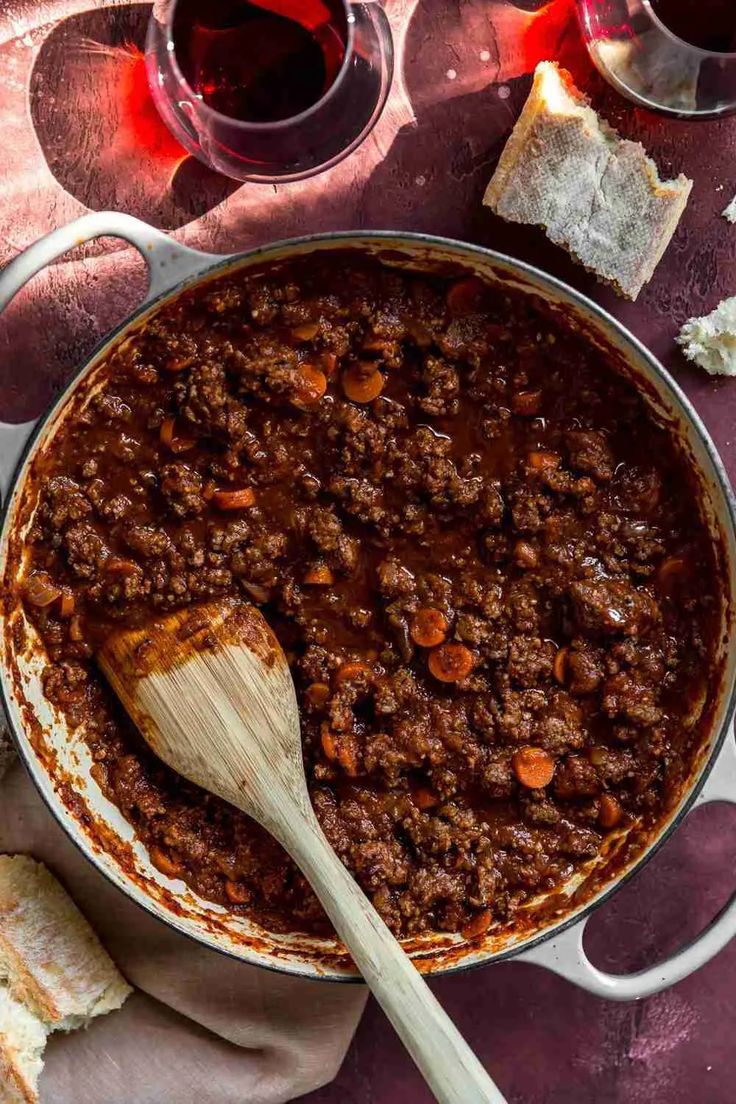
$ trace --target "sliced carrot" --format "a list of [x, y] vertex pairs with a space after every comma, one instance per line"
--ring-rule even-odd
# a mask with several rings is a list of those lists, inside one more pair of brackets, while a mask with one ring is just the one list
[[569, 652], [569, 648], [565, 647], [561, 647], [556, 653], [553, 665], [553, 673], [555, 678], [560, 684], [564, 685], [566, 680]]
[[616, 798], [609, 794], [603, 794], [600, 799], [599, 806], [598, 820], [601, 827], [607, 830], [616, 826], [620, 821], [623, 815], [623, 810]]
[[526, 746], [515, 752], [512, 758], [512, 767], [517, 780], [524, 786], [531, 789], [539, 789], [548, 785], [553, 778], [555, 767], [555, 761], [548, 753], [541, 748], [532, 746]]
[[546, 472], [556, 470], [561, 465], [561, 458], [557, 453], [542, 451], [533, 451], [528, 454], [527, 461], [528, 465], [532, 470], [540, 472]]
[[334, 676], [335, 687], [339, 687], [362, 678], [372, 678], [373, 672], [367, 664], [359, 661], [348, 661], [340, 666]]
[[320, 327], [318, 323], [312, 322], [298, 325], [292, 328], [291, 333], [296, 340], [308, 342], [314, 339], [320, 331]]
[[192, 438], [184, 437], [176, 437], [173, 441], [170, 446], [171, 451], [176, 454], [183, 453], [192, 449], [196, 443]]
[[333, 352], [323, 351], [320, 355], [320, 363], [324, 372], [329, 379], [333, 376], [336, 370], [338, 362], [338, 358]]
[[421, 810], [427, 810], [438, 805], [441, 800], [435, 792], [426, 787], [419, 787], [411, 794], [414, 804]]
[[521, 416], [530, 417], [536, 416], [540, 412], [542, 393], [540, 390], [529, 390], [519, 392], [513, 395], [511, 401], [511, 407], [513, 412]]
[[685, 558], [680, 556], [672, 556], [663, 561], [657, 572], [657, 579], [661, 586], [667, 587], [671, 585], [684, 574], [687, 568], [687, 562]]
[[327, 683], [321, 682], [314, 682], [305, 690], [305, 697], [309, 704], [316, 708], [320, 708], [326, 704], [330, 697], [330, 689]]
[[536, 568], [539, 564], [539, 554], [537, 549], [528, 542], [519, 540], [516, 544], [514, 550], [514, 558], [517, 565], [525, 569]]
[[435, 647], [445, 641], [449, 627], [449, 623], [442, 612], [435, 608], [427, 607], [418, 610], [413, 616], [410, 626], [410, 634], [414, 642], [420, 647]]
[[195, 358], [193, 355], [188, 357], [172, 357], [164, 364], [162, 366], [165, 371], [171, 373], [176, 373], [185, 369], [191, 365]]
[[131, 575], [137, 571], [137, 565], [131, 560], [119, 557], [109, 557], [104, 563], [104, 571], [110, 574]]
[[326, 758], [331, 761], [336, 761], [338, 752], [337, 745], [335, 738], [326, 725], [323, 725], [321, 731], [321, 745]]
[[599, 745], [594, 745], [587, 750], [587, 757], [592, 765], [597, 767], [605, 764], [608, 754], [608, 750], [605, 746]]
[[174, 417], [167, 417], [162, 421], [159, 434], [161, 443], [168, 447], [170, 447], [174, 437], [175, 421]]
[[317, 563], [308, 568], [304, 577], [304, 583], [310, 585], [320, 585], [327, 586], [334, 583], [334, 575], [331, 569], [325, 563]]
[[195, 443], [193, 439], [185, 437], [175, 437], [175, 417], [168, 417], [163, 420], [161, 425], [159, 434], [161, 443], [177, 454], [191, 449]]
[[225, 892], [229, 901], [234, 904], [244, 905], [249, 903], [252, 897], [251, 892], [245, 884], [228, 879], [225, 884]]
[[175, 878], [180, 877], [183, 872], [184, 866], [158, 846], [154, 845], [149, 848], [149, 853], [152, 864], [161, 872], [169, 877]]
[[69, 637], [71, 641], [76, 643], [83, 641], [83, 635], [80, 618], [78, 614], [74, 614], [70, 619], [69, 628]]
[[381, 394], [385, 382], [381, 372], [374, 368], [368, 374], [361, 368], [347, 370], [342, 377], [342, 385], [345, 396], [351, 401], [363, 404], [371, 402]]
[[305, 363], [300, 366], [300, 378], [292, 398], [293, 404], [299, 407], [309, 407], [320, 401], [327, 389], [327, 377], [323, 371], [311, 364]]
[[23, 586], [25, 597], [30, 604], [39, 608], [45, 608], [51, 604], [63, 594], [61, 588], [54, 584], [47, 572], [33, 572], [25, 581]]
[[62, 619], [66, 619], [71, 617], [75, 608], [75, 596], [69, 591], [63, 591], [61, 597], [59, 609], [59, 614]]
[[256, 502], [256, 494], [252, 487], [245, 487], [245, 488], [234, 490], [219, 490], [214, 492], [212, 499], [214, 503], [219, 509], [227, 511], [248, 508], [254, 506]]
[[454, 316], [472, 313], [479, 310], [483, 303], [486, 293], [486, 287], [482, 280], [475, 276], [471, 276], [460, 280], [453, 284], [446, 295], [446, 302], [450, 313]]
[[448, 683], [462, 681], [471, 673], [474, 665], [474, 657], [472, 653], [465, 645], [454, 642], [450, 642], [441, 645], [429, 653], [428, 663], [429, 669], [433, 676], [440, 681]]
[[467, 940], [477, 938], [485, 934], [488, 930], [491, 924], [492, 918], [492, 914], [490, 910], [486, 909], [476, 914], [463, 928], [461, 932], [462, 936]]
[[351, 777], [356, 777], [358, 774], [358, 766], [357, 757], [354, 748], [349, 745], [344, 745], [338, 751], [338, 761], [345, 771]]

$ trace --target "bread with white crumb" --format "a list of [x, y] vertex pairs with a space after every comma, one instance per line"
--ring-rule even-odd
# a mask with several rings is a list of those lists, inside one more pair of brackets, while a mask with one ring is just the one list
[[92, 1018], [120, 1008], [131, 991], [79, 911], [58, 882], [45, 867], [26, 856], [1, 855], [0, 860], [0, 1069], [4, 1075], [0, 1104], [37, 1101], [37, 1082], [42, 1066], [42, 1055], [47, 1033], [56, 1030], [71, 1030], [88, 1024]]
[[49, 1030], [39, 1018], [11, 996], [7, 985], [0, 984], [0, 1104], [33, 1104], [38, 1099], [37, 1086], [43, 1066], [43, 1055]]
[[532, 89], [486, 191], [483, 202], [506, 221], [542, 225], [552, 241], [566, 248], [579, 262], [632, 300], [651, 278], [677, 226], [692, 189], [692, 182], [683, 175], [672, 181], [661, 181], [657, 168], [639, 143], [623, 139], [592, 109], [587, 98], [575, 86], [569, 73], [553, 62], [542, 62], [536, 68]]
[[722, 213], [723, 217], [727, 219], [730, 222], [736, 224], [736, 195], [733, 200], [729, 203]]
[[692, 318], [685, 323], [677, 339], [683, 350], [686, 357], [712, 375], [736, 376], [736, 296], [723, 301], [708, 315], [697, 318]]

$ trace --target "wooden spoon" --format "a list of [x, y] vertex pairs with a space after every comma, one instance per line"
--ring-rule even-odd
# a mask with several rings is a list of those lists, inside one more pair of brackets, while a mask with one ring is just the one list
[[298, 706], [290, 670], [280, 644], [256, 608], [233, 599], [220, 599], [173, 613], [144, 627], [112, 632], [98, 655], [109, 682], [154, 752], [180, 775], [238, 807], [266, 828], [293, 858], [311, 884], [341, 939], [441, 1104], [504, 1104], [504, 1099], [420, 975], [328, 843], [311, 806], [304, 775]]

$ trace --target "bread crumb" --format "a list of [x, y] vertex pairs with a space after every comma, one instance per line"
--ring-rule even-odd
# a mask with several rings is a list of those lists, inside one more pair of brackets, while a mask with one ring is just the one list
[[686, 357], [712, 375], [736, 376], [736, 296], [721, 302], [711, 313], [705, 316], [688, 320], [682, 328], [677, 340], [683, 349]]
[[736, 195], [731, 202], [722, 213], [723, 217], [727, 219], [730, 222], [736, 224]]

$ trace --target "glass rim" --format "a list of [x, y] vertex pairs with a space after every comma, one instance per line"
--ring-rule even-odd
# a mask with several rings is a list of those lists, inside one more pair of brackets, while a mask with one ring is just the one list
[[686, 40], [669, 28], [652, 7], [652, 0], [642, 0], [642, 5], [657, 27], [671, 39], [693, 53], [705, 57], [736, 61], [736, 49], [731, 51], [718, 51], [700, 47]]
[[329, 88], [316, 102], [298, 114], [270, 122], [245, 121], [225, 114], [214, 109], [198, 96], [185, 77], [179, 64], [174, 43], [173, 28], [174, 13], [178, 4], [178, 0], [174, 0], [168, 7], [165, 23], [158, 20], [154, 6], [151, 19], [156, 21], [163, 29], [167, 51], [170, 55], [171, 66], [178, 83], [188, 91], [194, 101], [198, 112], [240, 130], [261, 132], [282, 130], [301, 123], [317, 113], [332, 98], [344, 81], [353, 56], [355, 28], [355, 18], [350, 0], [338, 0], [345, 13], [347, 32], [344, 58], [339, 71]]

